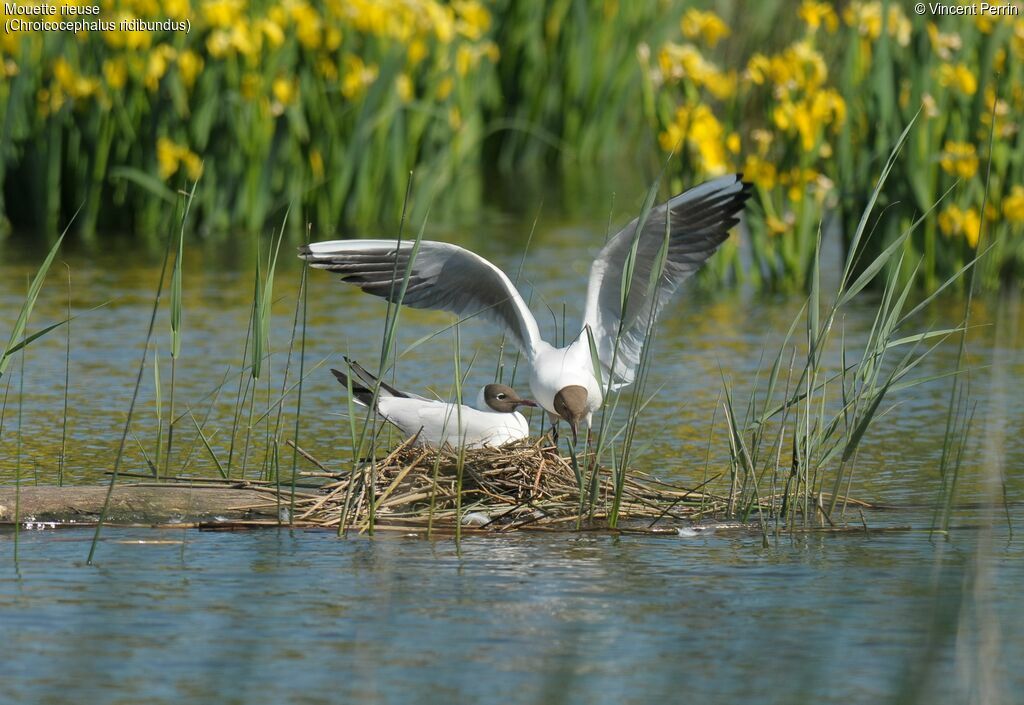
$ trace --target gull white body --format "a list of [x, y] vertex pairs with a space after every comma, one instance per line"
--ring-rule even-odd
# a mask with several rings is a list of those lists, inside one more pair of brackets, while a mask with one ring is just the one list
[[488, 408], [475, 408], [468, 405], [411, 397], [382, 396], [377, 403], [378, 413], [408, 436], [419, 433], [418, 443], [432, 447], [440, 447], [446, 444], [456, 447], [463, 445], [468, 448], [491, 447], [526, 438], [530, 432], [526, 418], [518, 412], [506, 413], [494, 411]]
[[490, 384], [480, 389], [474, 406], [426, 398], [398, 389], [374, 376], [354, 361], [347, 358], [349, 373], [331, 370], [340, 383], [350, 391], [353, 402], [364, 407], [374, 404], [377, 413], [408, 436], [417, 435], [417, 444], [433, 447], [440, 447], [448, 444], [454, 447], [478, 448], [488, 446], [498, 446], [528, 437], [529, 430], [528, 421], [516, 409], [519, 405], [536, 406], [536, 402], [518, 397], [514, 390], [504, 385]]
[[530, 357], [531, 372], [529, 386], [533, 399], [548, 412], [557, 415], [554, 404], [555, 395], [566, 386], [575, 385], [583, 387], [587, 390], [587, 410], [584, 422], [590, 427], [593, 413], [599, 409], [603, 402], [604, 389], [594, 373], [594, 367], [587, 335], [583, 335], [566, 347], [556, 348], [541, 340]]
[[658, 314], [682, 282], [699, 269], [726, 239], [751, 191], [737, 173], [705, 183], [676, 196], [635, 220], [609, 240], [592, 264], [580, 334], [568, 345], [557, 349], [542, 339], [538, 324], [514, 284], [499, 268], [475, 253], [447, 243], [385, 240], [342, 240], [314, 243], [300, 249], [300, 255], [314, 267], [332, 271], [367, 293], [416, 308], [447, 310], [461, 316], [479, 316], [498, 325], [529, 361], [531, 369], [529, 384], [533, 397], [555, 420], [562, 418], [569, 422], [575, 437], [577, 422], [591, 424], [593, 413], [602, 406], [606, 390], [616, 391], [634, 382], [646, 340]]

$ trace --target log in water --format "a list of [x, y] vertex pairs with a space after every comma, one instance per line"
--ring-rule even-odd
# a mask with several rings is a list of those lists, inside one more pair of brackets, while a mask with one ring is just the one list
[[[163, 524], [274, 518], [276, 514], [268, 504], [266, 494], [250, 488], [164, 485], [122, 485], [115, 487], [111, 495], [105, 521], [109, 524]], [[0, 486], [0, 524], [13, 524], [16, 519], [22, 523], [33, 522], [68, 524], [88, 524], [98, 521], [108, 491], [106, 486], [24, 486], [19, 489]], [[254, 505], [263, 505], [255, 510]]]

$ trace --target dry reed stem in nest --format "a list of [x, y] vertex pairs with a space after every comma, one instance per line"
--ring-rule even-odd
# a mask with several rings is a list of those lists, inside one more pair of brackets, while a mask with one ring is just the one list
[[[525, 527], [560, 526], [569, 529], [606, 524], [615, 494], [615, 477], [608, 468], [601, 467], [596, 474], [596, 500], [591, 504], [586, 492], [582, 496], [570, 458], [561, 457], [547, 439], [522, 441], [495, 448], [458, 450], [447, 446], [439, 450], [415, 445], [415, 439], [408, 439], [376, 463], [366, 461], [353, 472], [334, 474], [328, 493], [304, 506], [298, 519], [324, 526], [336, 526], [341, 522], [345, 497], [351, 496], [354, 504], [349, 507], [344, 527], [366, 531], [369, 527], [371, 500], [375, 525], [420, 528], [430, 526], [450, 531], [459, 522], [492, 531], [507, 531]], [[624, 478], [619, 518], [620, 524], [685, 520], [700, 513], [700, 504], [720, 504], [724, 499], [659, 481], [643, 473]], [[457, 479], [461, 468], [462, 476], [461, 513], [458, 509]], [[325, 466], [303, 450], [304, 457], [321, 469]], [[591, 469], [582, 468], [588, 478]]]

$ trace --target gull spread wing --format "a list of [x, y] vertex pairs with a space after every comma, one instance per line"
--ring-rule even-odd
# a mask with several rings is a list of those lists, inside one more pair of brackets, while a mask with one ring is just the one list
[[359, 286], [364, 292], [395, 302], [401, 294], [402, 282], [412, 259], [408, 285], [402, 303], [415, 308], [445, 310], [460, 316], [478, 315], [502, 327], [511, 340], [527, 355], [532, 356], [541, 340], [537, 323], [521, 296], [507, 276], [496, 266], [473, 252], [449, 243], [422, 241], [413, 259], [414, 242], [391, 240], [337, 240], [315, 243], [300, 248], [299, 255], [314, 267], [338, 273], [343, 281]]
[[[698, 270], [727, 238], [730, 229], [739, 222], [739, 213], [750, 194], [750, 185], [742, 181], [742, 174], [734, 174], [698, 185], [651, 210], [638, 234], [638, 218], [634, 220], [612, 238], [595, 259], [590, 274], [584, 322], [592, 331], [604, 374], [611, 374], [613, 389], [632, 383], [650, 324], [682, 282]], [[668, 245], [666, 263], [657, 283], [651, 282], [666, 235], [666, 217], [668, 221]], [[636, 247], [632, 277], [623, 312], [624, 270], [628, 263], [635, 240]], [[615, 350], [616, 335], [619, 339], [617, 354]]]

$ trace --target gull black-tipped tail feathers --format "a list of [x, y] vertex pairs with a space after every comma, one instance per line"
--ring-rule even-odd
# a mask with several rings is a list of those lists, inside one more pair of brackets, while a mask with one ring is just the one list
[[341, 385], [347, 389], [351, 386], [353, 401], [362, 406], [369, 407], [372, 401], [373, 395], [372, 390], [367, 388], [361, 384], [354, 378], [350, 379], [348, 375], [332, 367], [331, 371]]
[[534, 400], [520, 398], [512, 388], [498, 384], [489, 384], [481, 389], [475, 406], [451, 403], [436, 399], [430, 399], [399, 390], [373, 375], [353, 361], [346, 358], [348, 371], [330, 370], [346, 389], [351, 389], [351, 401], [366, 407], [374, 406], [379, 417], [395, 426], [408, 436], [416, 436], [415, 444], [440, 447], [450, 443], [471, 447], [498, 446], [510, 441], [526, 438], [529, 433], [529, 423], [516, 409], [520, 406], [535, 406]]
[[[370, 373], [357, 362], [347, 357], [343, 357], [352, 374], [351, 383], [353, 395], [356, 401], [364, 406], [369, 406], [372, 400], [374, 388], [379, 384], [380, 389], [378, 393], [378, 398], [391, 397], [411, 398], [415, 396], [404, 392], [387, 383]], [[344, 387], [349, 388], [349, 376], [339, 370], [331, 368], [331, 372]]]

